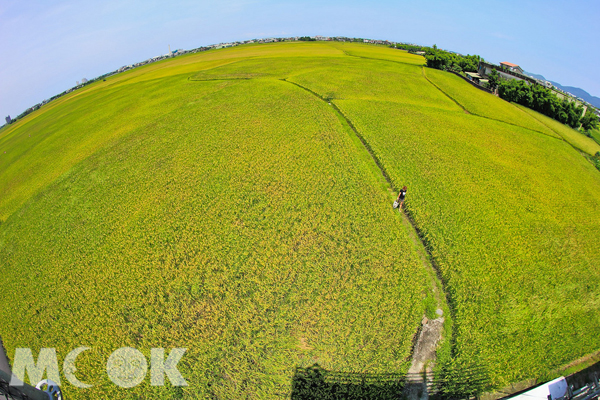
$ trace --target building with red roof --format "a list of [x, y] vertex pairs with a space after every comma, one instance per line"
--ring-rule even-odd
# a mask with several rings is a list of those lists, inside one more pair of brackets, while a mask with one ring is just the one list
[[520, 74], [524, 74], [524, 72], [522, 68], [519, 65], [508, 62], [501, 62], [500, 65], [505, 68], [512, 72], [515, 72]]

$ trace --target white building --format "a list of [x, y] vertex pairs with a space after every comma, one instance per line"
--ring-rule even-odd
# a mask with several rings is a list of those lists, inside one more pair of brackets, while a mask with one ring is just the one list
[[565, 397], [568, 393], [568, 387], [566, 379], [563, 376], [529, 390], [521, 393], [509, 398], [511, 400], [546, 400], [559, 399]]

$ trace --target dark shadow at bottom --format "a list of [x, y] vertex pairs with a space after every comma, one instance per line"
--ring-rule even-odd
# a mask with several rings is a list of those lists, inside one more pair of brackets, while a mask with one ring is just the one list
[[325, 370], [317, 365], [307, 368], [296, 368], [292, 383], [291, 400], [315, 400], [370, 399], [384, 400], [404, 398], [403, 393], [406, 386], [406, 374], [376, 374], [354, 373], [343, 373]]
[[434, 400], [466, 399], [475, 398], [486, 389], [488, 379], [486, 370], [480, 367], [465, 369], [441, 369], [439, 375], [426, 377], [421, 374], [384, 373], [380, 374], [330, 371], [322, 368], [317, 363], [311, 367], [305, 368], [296, 368], [292, 381], [291, 400], [340, 400], [345, 399], [352, 400], [356, 399], [367, 400], [417, 399], [428, 398]]
[[595, 381], [600, 378], [600, 362], [596, 362], [596, 363], [578, 372], [573, 374], [566, 377], [569, 386], [573, 386], [574, 389], [578, 389]]

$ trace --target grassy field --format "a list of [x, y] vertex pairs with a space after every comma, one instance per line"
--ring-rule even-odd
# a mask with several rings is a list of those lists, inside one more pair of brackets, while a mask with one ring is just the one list
[[[455, 335], [454, 354], [455, 362], [486, 367], [497, 386], [529, 376], [537, 376], [544, 371], [596, 350], [599, 344], [596, 335], [600, 325], [597, 311], [600, 304], [598, 294], [591, 282], [600, 278], [597, 226], [600, 222], [600, 180], [593, 166], [566, 144], [548, 136], [533, 134], [524, 129], [459, 113], [435, 111], [425, 108], [347, 100], [339, 104], [371, 144], [395, 182], [407, 182], [411, 196], [407, 205], [417, 224], [421, 228], [446, 281], [454, 309]], [[567, 335], [563, 326], [569, 326]]]
[[399, 50], [381, 46], [367, 45], [360, 45], [345, 43], [333, 43], [332, 45], [342, 51], [347, 55], [356, 57], [390, 61], [394, 61], [400, 63], [421, 66], [424, 64], [425, 60], [422, 56], [411, 54], [403, 50]]
[[[408, 186], [407, 208], [439, 270], [451, 302], [453, 330], [440, 350], [441, 364], [484, 370], [493, 386], [542, 375], [600, 348], [600, 292], [595, 283], [600, 279], [600, 173], [570, 143], [575, 139], [537, 115], [478, 90], [450, 73], [423, 68], [424, 58], [379, 46], [320, 42], [253, 45], [189, 55], [125, 72], [61, 98], [0, 132], [0, 283], [12, 306], [0, 308], [1, 334], [10, 357], [16, 347], [56, 347], [60, 357], [80, 345], [94, 348], [78, 358], [77, 377], [96, 386], [85, 390], [64, 385], [70, 399], [111, 392], [114, 397], [269, 398], [288, 396], [294, 368], [318, 364], [330, 370], [380, 373], [407, 371], [413, 342], [431, 292], [431, 278], [419, 257], [413, 231], [391, 207], [392, 195], [372, 156], [388, 174], [394, 187]], [[118, 389], [105, 377], [105, 358], [120, 346], [133, 346], [148, 355], [152, 347], [188, 347], [180, 368], [190, 387], [151, 387], [148, 378], [136, 389]], [[372, 151], [371, 155], [329, 103], [338, 107]]]
[[[424, 271], [397, 213], [392, 213], [390, 196], [373, 169], [371, 161], [324, 102], [293, 85], [279, 80], [189, 81], [184, 74], [91, 91], [71, 102], [9, 132], [2, 147], [12, 158], [5, 163], [20, 171], [36, 149], [49, 159], [65, 159], [53, 169], [31, 168], [31, 180], [40, 185], [0, 227], [0, 252], [3, 298], [15, 299], [13, 307], [2, 309], [2, 335], [10, 355], [15, 347], [54, 347], [64, 356], [70, 349], [85, 345], [95, 349], [78, 360], [78, 377], [97, 386], [84, 391], [65, 386], [70, 398], [87, 398], [93, 393], [117, 392], [114, 397], [128, 397], [148, 391], [159, 397], [178, 396], [180, 389], [150, 387], [148, 383], [131, 391], [115, 389], [102, 373], [105, 357], [120, 346], [132, 346], [148, 354], [151, 347], [188, 347], [180, 369], [191, 385], [181, 392], [192, 397], [269, 398], [288, 392], [294, 367], [318, 364], [339, 371], [400, 372], [407, 370], [413, 336], [421, 320], [428, 287]], [[121, 129], [96, 136], [118, 114]], [[81, 110], [100, 104], [109, 115]], [[4, 210], [13, 210], [16, 199], [6, 200]], [[116, 99], [109, 109], [101, 102], [108, 97]], [[51, 132], [43, 122], [58, 120]]]
[[[408, 182], [411, 194], [408, 208], [425, 237], [446, 281], [455, 312], [454, 362], [465, 366], [484, 365], [497, 386], [542, 373], [598, 349], [600, 344], [594, 336], [600, 327], [598, 296], [586, 280], [600, 278], [596, 265], [600, 262], [598, 234], [594, 227], [599, 225], [600, 183], [597, 171], [571, 147], [575, 142], [594, 155], [595, 144], [579, 133], [555, 121], [550, 123], [532, 111], [520, 108], [474, 88], [449, 73], [427, 69], [425, 75], [473, 116], [433, 96], [422, 104], [401, 94], [388, 101], [373, 101], [362, 94], [373, 90], [367, 79], [355, 79], [354, 92], [332, 97], [334, 101], [367, 140], [397, 187]], [[323, 95], [330, 91], [327, 84], [342, 88], [337, 75], [329, 79], [324, 74], [312, 73], [292, 78]], [[406, 67], [395, 70], [416, 85], [425, 83], [416, 79], [417, 68]], [[570, 325], [570, 334], [559, 339], [546, 331], [560, 331], [565, 324]], [[387, 73], [391, 80], [399, 82], [404, 80]], [[355, 68], [350, 74], [361, 74]]]

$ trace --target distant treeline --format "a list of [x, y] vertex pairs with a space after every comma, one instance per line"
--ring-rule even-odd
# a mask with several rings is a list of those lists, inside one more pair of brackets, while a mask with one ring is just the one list
[[[531, 84], [527, 81], [512, 79], [507, 80], [500, 78], [496, 70], [492, 70], [487, 87], [493, 90], [497, 88], [499, 96], [505, 100], [523, 105], [550, 117], [562, 123], [577, 129], [581, 125], [586, 132], [599, 126], [599, 119], [591, 109], [582, 118], [583, 108], [567, 98], [561, 99], [549, 89], [539, 84]], [[432, 47], [406, 44], [395, 44], [395, 48], [406, 50], [410, 53], [421, 53], [425, 58], [428, 67], [457, 73], [468, 72], [478, 72], [479, 62], [484, 59], [477, 55], [462, 55], [438, 49], [436, 45]]]

